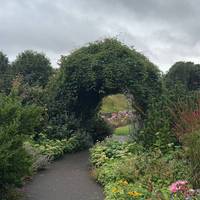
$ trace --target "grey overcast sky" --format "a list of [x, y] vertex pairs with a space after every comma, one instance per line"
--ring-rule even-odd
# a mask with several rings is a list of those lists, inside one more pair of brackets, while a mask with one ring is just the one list
[[163, 71], [167, 71], [174, 62], [181, 60], [189, 60], [199, 64], [200, 61], [200, 0], [0, 0], [0, 50], [7, 54], [11, 62], [19, 52], [27, 49], [31, 49], [45, 53], [51, 60], [54, 67], [61, 54], [65, 55], [74, 49], [93, 41], [109, 37], [117, 37], [123, 42], [141, 52], [145, 55]]

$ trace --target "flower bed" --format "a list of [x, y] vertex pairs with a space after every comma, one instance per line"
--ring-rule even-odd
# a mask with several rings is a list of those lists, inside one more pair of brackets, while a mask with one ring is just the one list
[[177, 180], [187, 180], [188, 182], [183, 183], [188, 183], [190, 179], [190, 173], [188, 164], [184, 156], [184, 152], [182, 149], [172, 150], [165, 154], [164, 155], [158, 148], [146, 153], [142, 147], [135, 143], [122, 143], [111, 141], [105, 141], [97, 144], [90, 150], [91, 156], [91, 162], [93, 166], [93, 177], [104, 187], [104, 191], [106, 196], [106, 200], [112, 200], [117, 199], [122, 200], [137, 199], [144, 200], [142, 199], [157, 200], [182, 199], [191, 198], [196, 199], [200, 198], [195, 196], [195, 193], [190, 193], [192, 187], [189, 183], [185, 189], [183, 194], [177, 187], [175, 192], [173, 183]]
[[118, 111], [120, 112], [106, 113], [102, 113], [101, 116], [105, 121], [113, 127], [115, 128], [127, 125], [131, 123], [131, 121], [135, 119], [135, 113], [134, 113], [131, 111]]

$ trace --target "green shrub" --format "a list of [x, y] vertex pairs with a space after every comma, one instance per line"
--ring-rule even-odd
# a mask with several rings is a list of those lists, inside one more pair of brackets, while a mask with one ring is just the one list
[[5, 193], [5, 191], [0, 191], [0, 196], [1, 200], [19, 200], [23, 199], [23, 194], [19, 191], [21, 190], [16, 190], [16, 188], [8, 188]]
[[11, 188], [13, 187], [20, 186], [22, 182], [22, 178], [25, 176], [30, 175], [31, 165], [32, 164], [30, 156], [28, 155], [22, 145], [23, 138], [22, 137], [15, 134], [16, 127], [14, 126], [10, 127], [6, 129], [4, 129], [0, 128], [0, 199], [4, 199], [7, 194], [7, 191]]
[[22, 106], [20, 101], [13, 97], [5, 96], [0, 93], [0, 191], [0, 195], [2, 195], [1, 199], [6, 198], [5, 195], [7, 195], [7, 191], [11, 188], [21, 185], [23, 177], [30, 174], [31, 168], [31, 159], [25, 150], [23, 146], [23, 142], [26, 136], [31, 134], [35, 135], [35, 130], [40, 122], [41, 116], [41, 111], [39, 107], [33, 106]]
[[142, 143], [143, 146], [147, 148], [160, 148], [163, 152], [167, 152], [168, 151], [168, 147], [172, 145], [177, 145], [179, 144], [179, 140], [174, 133], [173, 129], [174, 121], [175, 123], [174, 113], [176, 114], [177, 108], [176, 110], [176, 105], [180, 103], [182, 101], [186, 101], [187, 97], [191, 95], [183, 88], [180, 85], [176, 84], [178, 85], [174, 85], [173, 89], [169, 90], [167, 90], [164, 86], [163, 89], [162, 95], [161, 95], [157, 98], [152, 98], [147, 114], [146, 114], [142, 129], [138, 131], [138, 132], [135, 136], [134, 134], [134, 139], [136, 138], [137, 142]]
[[184, 97], [186, 98], [179, 100], [176, 104], [175, 102], [174, 107], [171, 112], [173, 116], [173, 129], [172, 129], [174, 133], [180, 142], [184, 136], [194, 132], [200, 130], [200, 100], [199, 102], [200, 97], [200, 93], [198, 92], [193, 92], [191, 93]]
[[[95, 177], [98, 181], [100, 183], [105, 186], [109, 183], [112, 182], [116, 182], [122, 179], [132, 183], [136, 183], [139, 178], [140, 174], [140, 170], [138, 167], [137, 156], [132, 156], [134, 155], [130, 156], [127, 156], [123, 158], [117, 159], [107, 159], [107, 162], [103, 165], [99, 167], [96, 168]], [[123, 166], [122, 164], [123, 162]]]
[[[43, 165], [43, 161], [49, 162], [47, 160], [51, 161], [52, 159], [56, 159], [60, 157], [65, 153], [69, 153], [74, 152], [88, 148], [93, 143], [90, 143], [91, 140], [86, 133], [82, 132], [80, 133], [75, 134], [77, 135], [73, 135], [68, 139], [60, 139], [62, 140], [54, 139], [48, 139], [46, 135], [41, 133], [38, 135], [39, 137], [37, 141], [31, 139], [25, 142], [24, 144], [27, 150], [32, 154], [34, 154], [38, 151], [39, 157], [38, 155], [35, 161], [35, 162], [39, 164], [38, 162], [40, 161], [42, 162], [41, 164]], [[41, 167], [37, 166], [36, 169]], [[46, 157], [44, 157], [40, 156], [42, 155]]]
[[78, 130], [76, 134], [72, 135], [69, 139], [67, 143], [67, 145], [71, 146], [71, 148], [70, 148], [65, 152], [73, 152], [80, 151], [86, 149], [87, 149], [93, 145], [93, 141], [90, 134], [83, 130]]
[[163, 150], [166, 151], [168, 147], [168, 144], [177, 142], [176, 141], [175, 136], [173, 136], [173, 134], [171, 130], [171, 120], [172, 118], [169, 109], [169, 98], [167, 95], [163, 95], [156, 99], [153, 99], [151, 104], [150, 104], [148, 112], [146, 118], [144, 122], [144, 125], [136, 137], [137, 141], [147, 148], [156, 147], [158, 147]]
[[129, 155], [135, 154], [139, 154], [142, 150], [142, 147], [138, 145], [135, 143], [121, 143], [117, 141], [113, 141], [108, 139], [100, 143], [99, 141], [92, 149], [90, 149], [91, 158], [91, 162], [96, 168], [105, 164], [107, 160], [112, 159], [124, 157], [126, 157]]
[[47, 167], [50, 163], [52, 161], [52, 157], [51, 155], [43, 154], [41, 150], [33, 144], [35, 142], [25, 141], [24, 143], [24, 147], [26, 151], [32, 158], [32, 168], [33, 172], [37, 172], [38, 170], [42, 170], [47, 168]]
[[199, 102], [200, 97], [199, 92], [189, 92], [185, 97], [181, 99], [173, 105], [171, 111], [173, 118], [172, 129], [174, 134], [181, 144], [185, 147], [189, 162], [190, 162], [191, 170], [191, 174], [192, 182], [194, 187], [200, 187], [200, 175], [199, 171], [200, 167], [200, 161], [199, 157], [200, 149], [199, 147], [200, 143], [200, 100]]
[[199, 188], [200, 186], [200, 131], [196, 131], [196, 132], [189, 134], [184, 137], [184, 143], [186, 146], [186, 150], [188, 157], [188, 158], [190, 162], [191, 172], [192, 183], [195, 188]]
[[95, 119], [93, 120], [91, 129], [89, 131], [91, 136], [93, 140], [94, 141], [92, 142], [101, 141], [107, 137], [107, 136], [112, 135], [113, 131], [113, 128], [106, 122], [100, 117], [95, 117]]

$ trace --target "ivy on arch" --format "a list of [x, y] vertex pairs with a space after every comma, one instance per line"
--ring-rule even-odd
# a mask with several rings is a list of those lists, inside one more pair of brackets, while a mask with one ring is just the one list
[[147, 111], [149, 102], [151, 98], [159, 94], [161, 89], [160, 74], [158, 68], [139, 52], [126, 46], [116, 39], [106, 39], [104, 40], [95, 42], [74, 51], [68, 56], [62, 56], [60, 63], [60, 71], [51, 90], [51, 99], [49, 105], [49, 116], [52, 127], [56, 127], [53, 132], [61, 135], [66, 134], [67, 131], [79, 128], [89, 127], [99, 109], [102, 98], [111, 94], [115, 94], [120, 93], [133, 95], [136, 106], [144, 113]]

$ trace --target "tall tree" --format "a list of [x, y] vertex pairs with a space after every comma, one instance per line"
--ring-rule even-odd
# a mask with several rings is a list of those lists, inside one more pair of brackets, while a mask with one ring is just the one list
[[9, 63], [7, 56], [4, 54], [2, 53], [4, 52], [0, 52], [0, 71], [1, 73], [5, 73], [8, 67]]
[[23, 77], [24, 82], [30, 85], [31, 86], [40, 86], [44, 87], [47, 83], [50, 75], [51, 75], [52, 71], [52, 68], [49, 60], [44, 54], [35, 52], [30, 50], [26, 50], [17, 56], [16, 60], [12, 63], [12, 68], [15, 75], [22, 75]]
[[0, 53], [0, 92], [7, 92], [10, 87], [11, 83], [11, 78], [12, 80], [11, 76], [12, 76], [10, 72], [10, 68], [9, 61], [7, 56], [1, 52]]
[[165, 81], [168, 87], [174, 87], [174, 84], [178, 84], [177, 83], [181, 84], [188, 90], [195, 90], [200, 89], [200, 65], [195, 65], [194, 63], [190, 62], [181, 62], [183, 61], [175, 63], [172, 67], [171, 67], [169, 71], [166, 75], [165, 77]]

